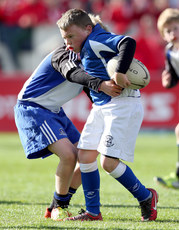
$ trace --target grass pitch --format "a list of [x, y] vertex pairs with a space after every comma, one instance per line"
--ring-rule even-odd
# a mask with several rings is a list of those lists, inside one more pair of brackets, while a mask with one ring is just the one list
[[[158, 217], [156, 221], [143, 223], [140, 220], [140, 210], [138, 207], [138, 202], [133, 198], [131, 194], [118, 183], [104, 172], [99, 165], [101, 180], [101, 210], [104, 221], [100, 222], [56, 222], [51, 220], [47, 220], [43, 217], [45, 209], [50, 203], [54, 192], [54, 176], [58, 162], [57, 157], [53, 156], [43, 160], [26, 160], [18, 135], [15, 133], [0, 134], [0, 229], [116, 229], [121, 229], [125, 230], [130, 229], [168, 229], [179, 229], [179, 190], [165, 188], [158, 185], [153, 181], [153, 176], [163, 176], [168, 174], [175, 169], [177, 157], [177, 152], [174, 133], [147, 133], [141, 132], [137, 140], [134, 163], [128, 164], [132, 169], [136, 175], [146, 187], [151, 187], [157, 190], [159, 194], [158, 213]], [[72, 199], [70, 208], [73, 214], [77, 214], [81, 207], [85, 208], [82, 188], [81, 186]]]

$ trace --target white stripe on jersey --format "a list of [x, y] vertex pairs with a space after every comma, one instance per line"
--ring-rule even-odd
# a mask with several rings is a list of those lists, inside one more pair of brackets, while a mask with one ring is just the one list
[[69, 56], [68, 62], [64, 65], [66, 65], [68, 70], [73, 69], [71, 68], [77, 67], [77, 66], [74, 61], [76, 61], [78, 58], [77, 54], [76, 54], [72, 51], [70, 51]]
[[72, 51], [70, 51], [69, 55], [69, 59], [67, 63], [66, 64], [66, 65], [69, 70], [75, 67], [77, 67], [74, 61], [76, 61], [78, 59], [77, 54], [76, 54]]
[[69, 60], [74, 60], [75, 62], [78, 58], [77, 54], [72, 51], [70, 51], [69, 58]]
[[75, 67], [77, 67], [75, 63], [73, 61], [69, 60], [66, 64], [66, 65], [69, 70]]
[[49, 142], [49, 144], [51, 144], [58, 140], [53, 132], [45, 120], [43, 125], [42, 123], [42, 126], [40, 126], [41, 131], [43, 132]]

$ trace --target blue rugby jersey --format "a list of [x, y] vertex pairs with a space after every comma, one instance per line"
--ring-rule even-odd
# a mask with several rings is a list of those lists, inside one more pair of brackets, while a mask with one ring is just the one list
[[[22, 101], [28, 101], [33, 102], [42, 106], [56, 113], [60, 112], [60, 107], [67, 102], [79, 94], [82, 90], [83, 86], [90, 87], [94, 90], [98, 91], [99, 86], [102, 81], [98, 78], [95, 78], [89, 75], [83, 70], [80, 67], [81, 63], [78, 59], [76, 54], [71, 51], [66, 51], [64, 44], [45, 57], [30, 77], [25, 83], [23, 87], [18, 96], [18, 100]], [[77, 83], [70, 83], [75, 82]]]
[[59, 112], [62, 105], [76, 96], [82, 91], [83, 87], [81, 85], [67, 81], [61, 74], [60, 72], [56, 71], [53, 67], [51, 62], [52, 56], [54, 52], [52, 52], [42, 61], [36, 69], [31, 76], [25, 83], [23, 87], [18, 96], [18, 100], [34, 102], [52, 111], [53, 112], [57, 113]]
[[[109, 80], [109, 77], [106, 70], [107, 62], [113, 57], [119, 54], [119, 47], [122, 42], [128, 37], [126, 36], [113, 34], [113, 33], [108, 32], [101, 28], [101, 27], [98, 23], [93, 29], [92, 33], [88, 36], [84, 43], [80, 54], [82, 62], [83, 67], [84, 65], [84, 70], [89, 74], [95, 77], [97, 77], [104, 80]], [[96, 105], [101, 105], [105, 104], [111, 100], [111, 97], [107, 95], [102, 92], [98, 93], [90, 89], [90, 93], [93, 101]], [[138, 90], [128, 89], [124, 89], [120, 96], [118, 97], [140, 97], [140, 91]]]

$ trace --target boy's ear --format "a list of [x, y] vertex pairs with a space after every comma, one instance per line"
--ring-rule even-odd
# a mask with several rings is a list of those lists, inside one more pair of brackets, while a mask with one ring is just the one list
[[92, 33], [92, 26], [91, 25], [87, 25], [86, 28], [86, 29], [90, 35], [91, 31]]

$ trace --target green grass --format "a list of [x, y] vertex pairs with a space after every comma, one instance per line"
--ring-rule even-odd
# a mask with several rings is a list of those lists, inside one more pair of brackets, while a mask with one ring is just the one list
[[[153, 182], [153, 177], [157, 175], [162, 176], [166, 175], [175, 170], [175, 166], [177, 158], [177, 151], [175, 143], [175, 137], [173, 133], [145, 133], [141, 132], [137, 140], [134, 163], [130, 163], [129, 165], [138, 177], [146, 186], [156, 189], [159, 194], [158, 217], [156, 221], [143, 223], [140, 220], [140, 212], [137, 201], [132, 197], [130, 193], [102, 170], [99, 165], [101, 177], [101, 210], [104, 220], [101, 222], [57, 222], [50, 220], [43, 219], [45, 209], [51, 201], [54, 190], [54, 176], [58, 162], [57, 157], [53, 156], [43, 160], [27, 160], [20, 143], [18, 135], [12, 133], [0, 134], [0, 229], [143, 229], [168, 229], [179, 229], [179, 190], [169, 189], [164, 188], [158, 185]], [[81, 207], [85, 208], [82, 189], [81, 186], [71, 201], [71, 211], [76, 215]]]

